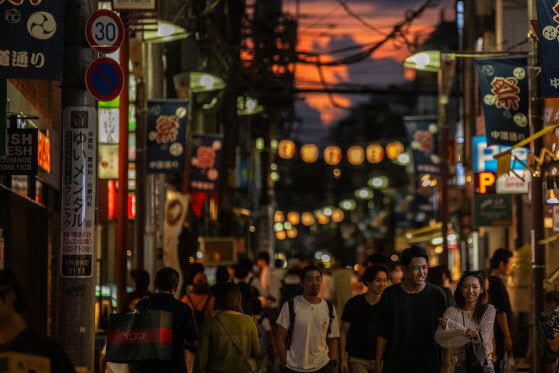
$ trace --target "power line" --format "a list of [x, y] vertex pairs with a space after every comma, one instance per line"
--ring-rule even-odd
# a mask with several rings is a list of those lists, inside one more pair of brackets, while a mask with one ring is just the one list
[[387, 35], [383, 32], [378, 28], [372, 25], [366, 21], [360, 16], [352, 11], [349, 7], [345, 2], [344, 0], [338, 0], [338, 2], [343, 8], [346, 12], [349, 15], [358, 21], [363, 25], [369, 29], [382, 35]]

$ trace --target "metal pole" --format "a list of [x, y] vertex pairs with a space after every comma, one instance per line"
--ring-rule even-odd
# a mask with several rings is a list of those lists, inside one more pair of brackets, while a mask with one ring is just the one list
[[[536, 351], [536, 344], [538, 332], [535, 320], [536, 315], [544, 310], [544, 291], [543, 284], [546, 266], [545, 263], [545, 246], [539, 243], [544, 237], [544, 228], [543, 223], [544, 213], [543, 209], [544, 205], [544, 199], [541, 174], [539, 177], [533, 177], [531, 185], [532, 207], [532, 230], [531, 234], [532, 262], [532, 290], [533, 300], [532, 304], [533, 310], [532, 314], [533, 336], [533, 351]], [[537, 70], [541, 65], [539, 45], [538, 41], [535, 35], [531, 32], [530, 37], [530, 50], [528, 60], [530, 91], [530, 119], [532, 127], [532, 133], [536, 133], [543, 128], [544, 101], [542, 97], [541, 86], [541, 76]], [[543, 147], [543, 136], [532, 142], [533, 155], [539, 155]], [[534, 357], [532, 373], [543, 373], [545, 368], [541, 361]]]
[[146, 202], [145, 195], [146, 191], [145, 182], [145, 157], [146, 135], [146, 121], [145, 110], [146, 106], [145, 97], [145, 82], [143, 78], [138, 80], [137, 86], [136, 111], [137, 115], [136, 142], [136, 205], [135, 228], [134, 232], [135, 240], [134, 250], [135, 268], [144, 268], [144, 241], [146, 214]]
[[119, 110], [120, 143], [119, 146], [119, 172], [117, 202], [117, 239], [116, 262], [116, 277], [118, 309], [119, 314], [125, 312], [125, 305], [123, 301], [126, 293], [127, 267], [127, 242], [128, 220], [128, 146], [129, 124], [129, 85], [128, 81], [129, 77], [128, 67], [129, 55], [129, 36], [128, 27], [125, 25], [124, 40], [120, 50], [120, 65], [124, 74], [124, 86], [120, 95]]
[[[94, 265], [92, 265], [92, 276], [88, 278], [65, 278], [58, 276], [56, 339], [60, 342], [73, 364], [77, 367], [84, 367], [89, 371], [93, 371], [94, 367], [95, 305], [95, 289], [96, 281]], [[63, 51], [64, 65], [62, 88], [62, 108], [76, 107], [96, 108], [96, 102], [84, 87], [84, 74], [93, 57], [93, 51], [86, 42], [84, 32], [86, 22], [92, 11], [92, 4], [96, 7], [97, 1], [81, 0], [66, 0], [65, 7], [64, 38], [64, 47]], [[95, 148], [97, 145], [97, 139], [95, 139]], [[61, 179], [65, 176], [61, 173]]]
[[6, 143], [7, 135], [6, 137], [7, 131], [6, 133], [7, 125], [7, 78], [0, 78], [0, 157], [5, 156], [6, 154]]
[[444, 80], [447, 76], [445, 69], [446, 61], [442, 61], [442, 66], [438, 73], [438, 86], [439, 96], [438, 113], [440, 144], [439, 146], [441, 175], [439, 183], [439, 210], [440, 220], [442, 225], [441, 229], [443, 241], [442, 245], [443, 251], [440, 255], [440, 265], [448, 265], [448, 224], [449, 220], [448, 211], [448, 116], [447, 110], [449, 98], [444, 87]]

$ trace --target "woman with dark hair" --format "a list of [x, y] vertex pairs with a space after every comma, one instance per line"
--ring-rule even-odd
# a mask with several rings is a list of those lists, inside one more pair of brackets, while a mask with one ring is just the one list
[[458, 360], [455, 371], [457, 373], [466, 373], [466, 346], [472, 341], [477, 354], [483, 362], [487, 362], [484, 368], [484, 372], [495, 372], [492, 362], [494, 322], [496, 311], [494, 307], [488, 304], [488, 297], [485, 286], [485, 276], [482, 271], [477, 272], [464, 272], [458, 284], [454, 296], [456, 306], [448, 308], [440, 322], [440, 326], [436, 332], [435, 339], [442, 347], [451, 349], [453, 355], [457, 356]]
[[201, 373], [209, 372], [216, 373], [248, 373], [252, 371], [249, 361], [250, 358], [257, 358], [260, 354], [260, 349], [256, 325], [251, 317], [242, 313], [242, 300], [241, 292], [238, 286], [230, 281], [219, 285], [215, 291], [215, 303], [214, 308], [217, 312], [215, 316], [206, 322], [203, 326], [194, 365], [194, 373]]
[[440, 265], [435, 267], [430, 268], [427, 277], [426, 281], [443, 289], [447, 299], [448, 306], [455, 306], [455, 303], [451, 289], [449, 288], [450, 280], [450, 271], [446, 266]]

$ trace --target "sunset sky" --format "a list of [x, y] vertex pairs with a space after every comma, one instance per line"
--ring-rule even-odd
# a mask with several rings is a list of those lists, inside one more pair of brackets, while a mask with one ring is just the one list
[[[370, 29], [348, 14], [338, 0], [300, 0], [298, 51], [326, 52], [357, 45], [371, 45], [383, 39], [384, 35]], [[405, 81], [402, 62], [410, 53], [404, 44], [390, 41], [364, 61], [347, 66], [324, 67], [323, 71], [326, 81], [331, 85], [346, 83], [381, 87], [391, 84], [397, 84]], [[305, 94], [296, 104], [296, 114], [302, 121], [301, 130], [297, 135], [300, 140], [304, 141], [325, 135], [327, 127], [346, 116], [349, 111], [332, 106], [326, 94]], [[405, 11], [409, 9], [418, 9], [425, 0], [344, 0], [350, 9], [382, 33], [389, 33], [392, 29], [393, 25], [403, 20]], [[454, 0], [440, 0], [438, 7], [426, 10], [421, 17], [414, 21], [410, 30], [411, 35], [408, 39], [425, 38], [433, 31], [441, 16], [441, 8], [445, 9], [445, 20], [454, 20]], [[296, 81], [298, 87], [321, 87], [319, 73], [314, 65], [298, 64], [296, 68]], [[348, 107], [368, 100], [367, 96], [346, 96], [336, 95], [335, 99], [338, 104]], [[283, 0], [284, 11], [295, 15], [295, 0]], [[346, 56], [360, 51], [355, 50], [335, 57]], [[328, 54], [323, 61], [334, 57]]]

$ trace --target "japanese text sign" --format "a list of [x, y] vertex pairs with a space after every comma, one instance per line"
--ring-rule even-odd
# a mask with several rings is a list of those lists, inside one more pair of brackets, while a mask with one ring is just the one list
[[439, 143], [437, 117], [405, 117], [404, 121], [409, 140], [411, 145], [416, 172], [419, 174], [425, 174], [438, 175], [440, 172], [440, 160], [438, 155]]
[[5, 175], [37, 175], [38, 153], [38, 129], [7, 129], [7, 152], [6, 157], [0, 158], [0, 174]]
[[474, 224], [476, 227], [491, 226], [507, 226], [512, 224], [512, 195], [494, 195], [487, 194], [485, 195], [474, 195]]
[[194, 135], [192, 139], [190, 166], [190, 182], [191, 190], [195, 191], [212, 192], [217, 191], [220, 174], [221, 159], [223, 140], [221, 136], [210, 136]]
[[556, 61], [559, 54], [559, 0], [536, 0], [540, 47], [541, 45], [541, 63], [542, 85], [542, 96], [545, 98], [559, 97], [559, 66]]
[[527, 59], [524, 57], [516, 58], [477, 59], [476, 64], [485, 119], [486, 134], [489, 145], [499, 145], [512, 146], [530, 136], [530, 130], [528, 116], [528, 93]]
[[97, 113], [94, 108], [86, 107], [69, 107], [64, 110], [63, 117], [63, 152], [62, 201], [61, 221], [62, 225], [62, 248], [60, 258], [61, 277], [84, 278], [91, 277], [93, 273], [95, 213], [96, 202], [97, 164], [96, 156], [97, 146]]
[[0, 77], [57, 80], [62, 80], [62, 62], [64, 19], [64, 13], [65, 9], [63, 0], [50, 1], [28, 0], [2, 0], [0, 4], [0, 35], [4, 36], [0, 40]]
[[167, 99], [163, 100], [148, 100], [147, 130], [146, 172], [150, 174], [157, 173], [182, 173], [184, 170], [185, 147], [188, 105], [188, 101], [184, 99]]

